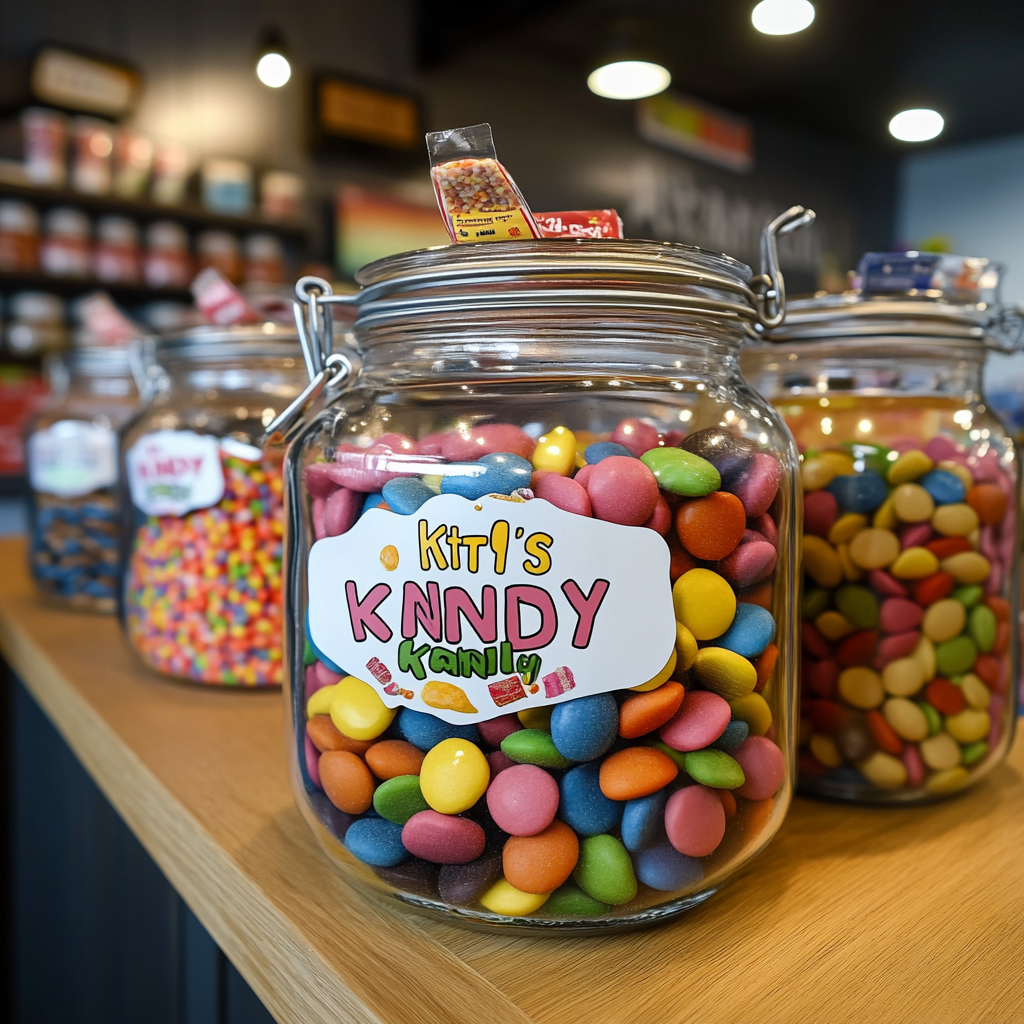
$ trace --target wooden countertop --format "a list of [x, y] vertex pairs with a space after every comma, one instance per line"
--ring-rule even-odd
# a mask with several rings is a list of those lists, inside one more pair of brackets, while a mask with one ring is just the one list
[[578, 939], [492, 935], [433, 921], [349, 886], [326, 859], [294, 806], [286, 777], [281, 699], [278, 693], [220, 692], [166, 681], [139, 666], [111, 619], [56, 611], [41, 604], [27, 579], [20, 542], [0, 541], [0, 643], [3, 653], [135, 834], [279, 1022], [382, 1024], [838, 1024], [953, 1024], [1024, 1021], [1024, 746], [1018, 741], [1008, 761], [966, 796], [916, 810], [882, 810], [797, 800], [779, 835], [743, 874], [705, 904], [668, 924], [646, 931]]

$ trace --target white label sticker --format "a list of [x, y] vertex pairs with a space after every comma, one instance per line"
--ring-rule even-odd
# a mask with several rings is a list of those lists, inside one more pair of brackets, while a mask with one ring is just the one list
[[31, 435], [28, 442], [29, 480], [34, 491], [64, 498], [79, 497], [113, 485], [117, 479], [117, 441], [115, 432], [109, 427], [75, 420], [61, 420]]
[[586, 695], [641, 685], [665, 667], [676, 641], [667, 545], [656, 532], [573, 515], [541, 499], [518, 503], [487, 497], [474, 502], [455, 495], [439, 495], [408, 516], [372, 508], [344, 535], [318, 540], [310, 551], [308, 568], [309, 626], [312, 643], [326, 658], [374, 686], [389, 707], [409, 707], [455, 723], [470, 723]]
[[162, 430], [143, 437], [127, 452], [126, 461], [128, 481], [133, 503], [148, 516], [181, 515], [193, 510], [208, 507], [220, 501], [224, 491], [224, 479], [220, 456], [220, 445], [217, 438], [188, 431]]

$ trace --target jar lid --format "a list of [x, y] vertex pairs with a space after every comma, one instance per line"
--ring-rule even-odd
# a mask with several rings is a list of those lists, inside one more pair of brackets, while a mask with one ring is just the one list
[[127, 345], [106, 345], [99, 343], [86, 343], [76, 338], [76, 342], [66, 354], [67, 363], [70, 370], [79, 375], [91, 377], [118, 376], [132, 376], [131, 352]]
[[202, 362], [227, 359], [268, 358], [302, 358], [298, 336], [294, 325], [268, 321], [262, 324], [234, 325], [205, 325], [168, 333], [157, 339], [156, 346], [156, 358], [158, 362], [168, 359]]
[[851, 291], [840, 294], [820, 294], [810, 298], [789, 300], [784, 325], [764, 333], [767, 341], [780, 342], [891, 337], [926, 338], [964, 342], [1010, 350], [1018, 345], [1024, 325], [1019, 308], [1003, 305], [998, 294], [1002, 267], [986, 258], [912, 252], [898, 253], [868, 253], [860, 260]]

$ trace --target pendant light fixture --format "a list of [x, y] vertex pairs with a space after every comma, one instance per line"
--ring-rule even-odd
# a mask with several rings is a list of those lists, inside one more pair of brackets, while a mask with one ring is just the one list
[[265, 29], [261, 36], [256, 57], [256, 75], [263, 84], [270, 88], [281, 88], [290, 80], [292, 71], [288, 55], [288, 50], [282, 33], [278, 29]]
[[620, 100], [635, 100], [661, 93], [671, 82], [671, 74], [647, 41], [651, 27], [644, 21], [634, 18], [619, 18], [610, 24], [605, 44], [594, 61], [587, 82], [590, 91], [605, 98]]

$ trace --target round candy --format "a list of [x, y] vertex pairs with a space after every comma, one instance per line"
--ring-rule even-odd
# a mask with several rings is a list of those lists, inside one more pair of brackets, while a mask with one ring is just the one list
[[931, 519], [935, 509], [935, 504], [930, 494], [922, 487], [913, 483], [904, 483], [896, 488], [892, 496], [896, 514], [901, 521], [907, 523], [917, 523], [926, 522]]
[[742, 656], [718, 646], [701, 648], [695, 658], [691, 671], [701, 684], [729, 701], [745, 695], [753, 690], [757, 681], [757, 673], [753, 664]]
[[441, 866], [438, 876], [438, 891], [441, 899], [450, 904], [457, 905], [467, 905], [477, 902], [501, 877], [502, 871], [501, 856], [497, 853], [486, 852], [476, 860], [463, 864], [448, 864]]
[[654, 843], [664, 836], [664, 810], [669, 794], [667, 788], [644, 797], [628, 801], [625, 805], [622, 816], [621, 827], [622, 842], [629, 851], [636, 852]]
[[582, 890], [594, 899], [610, 905], [620, 905], [630, 902], [636, 895], [637, 885], [629, 853], [618, 839], [606, 834], [585, 837], [580, 843], [579, 860], [572, 877]]
[[516, 889], [506, 879], [500, 879], [480, 897], [480, 903], [488, 910], [504, 917], [515, 917], [531, 915], [544, 906], [549, 894], [529, 894]]
[[381, 817], [402, 826], [416, 813], [428, 809], [428, 805], [422, 795], [418, 774], [392, 777], [377, 787], [373, 794], [373, 808]]
[[638, 419], [630, 418], [622, 421], [617, 425], [611, 436], [611, 441], [626, 447], [628, 451], [636, 457], [640, 457], [647, 451], [657, 447], [662, 443], [657, 427]]
[[882, 751], [876, 751], [858, 763], [858, 769], [867, 780], [874, 786], [885, 789], [897, 789], [902, 787], [907, 783], [908, 772], [903, 762], [898, 758]]
[[580, 852], [580, 842], [575, 832], [562, 821], [554, 820], [541, 832], [528, 836], [512, 836], [506, 843], [502, 852], [502, 862], [505, 879], [516, 888], [526, 893], [543, 894], [550, 893], [567, 881], [578, 863]]
[[570, 476], [575, 468], [577, 443], [574, 433], [561, 425], [538, 438], [531, 460], [535, 470], [552, 472], [564, 477]]
[[655, 476], [657, 485], [670, 493], [690, 497], [700, 497], [719, 490], [722, 481], [719, 471], [708, 461], [680, 448], [659, 447], [646, 452], [641, 457], [641, 461]]
[[992, 526], [997, 525], [1001, 522], [1006, 513], [1008, 502], [1007, 496], [996, 484], [988, 483], [979, 483], [969, 489], [966, 499], [968, 504], [976, 513], [983, 524]]
[[601, 693], [582, 697], [558, 704], [552, 711], [550, 726], [552, 740], [559, 753], [571, 761], [589, 761], [601, 756], [614, 744], [618, 732], [619, 720], [619, 708], [615, 698], [611, 693]]
[[713, 790], [700, 785], [691, 785], [677, 791], [668, 800], [665, 813], [665, 828], [670, 843], [677, 852], [692, 857], [704, 857], [713, 852], [720, 844], [724, 836], [726, 825], [726, 815], [722, 802]]
[[804, 528], [806, 533], [818, 536], [826, 539], [838, 515], [838, 503], [833, 495], [825, 490], [804, 494]]
[[782, 784], [785, 774], [785, 758], [776, 744], [765, 736], [750, 736], [730, 754], [739, 765], [745, 775], [745, 782], [735, 791], [735, 795], [752, 800], [764, 800], [773, 796]]
[[687, 753], [685, 759], [685, 770], [695, 782], [717, 789], [735, 789], [743, 785], [745, 778], [742, 768], [730, 755], [720, 750], [706, 749]]
[[554, 819], [559, 803], [559, 786], [550, 774], [537, 766], [526, 764], [517, 764], [503, 771], [493, 779], [486, 792], [487, 807], [496, 824], [504, 831], [514, 836], [532, 836], [546, 829]]
[[735, 494], [740, 500], [750, 518], [755, 518], [766, 512], [774, 500], [779, 488], [782, 473], [781, 466], [774, 456], [764, 453], [755, 453], [746, 467], [733, 479], [723, 485], [723, 489]]
[[704, 560], [718, 560], [727, 557], [739, 543], [745, 531], [747, 514], [741, 501], [734, 495], [720, 490], [704, 497], [693, 499], [682, 503], [676, 513], [675, 524], [678, 537], [685, 548], [697, 558]]
[[849, 553], [851, 560], [857, 567], [867, 570], [883, 569], [891, 565], [898, 557], [900, 550], [899, 538], [890, 530], [871, 528], [861, 530], [850, 541]]
[[600, 765], [599, 783], [602, 793], [611, 800], [625, 801], [645, 796], [662, 788], [674, 780], [678, 774], [678, 767], [667, 755], [651, 747], [628, 747], [610, 755]]
[[694, 568], [680, 576], [673, 586], [673, 600], [676, 617], [698, 641], [714, 639], [726, 631], [731, 624], [736, 612], [736, 596], [731, 586], [722, 576], [708, 569]]
[[400, 776], [418, 775], [424, 758], [423, 752], [408, 742], [401, 740], [384, 740], [373, 744], [366, 752], [364, 756], [367, 765], [378, 779], [385, 780]]
[[649, 468], [642, 462], [630, 457], [612, 456], [599, 462], [589, 476], [587, 488], [594, 516], [603, 520], [629, 526], [642, 526], [653, 513], [659, 497], [658, 482]]
[[534, 439], [512, 424], [495, 423], [497, 424], [484, 424], [442, 435], [440, 446], [440, 454], [450, 461], [475, 460], [492, 453], [513, 453], [525, 460], [531, 458], [536, 446]]
[[955, 767], [961, 763], [961, 750], [959, 745], [948, 733], [940, 732], [935, 735], [929, 737], [922, 741], [919, 748], [922, 759], [929, 768], [935, 770], [947, 770]]
[[967, 617], [965, 608], [960, 602], [952, 598], [948, 598], [936, 602], [928, 607], [923, 617], [922, 628], [925, 635], [935, 643], [940, 643], [958, 636], [965, 626]]
[[477, 728], [483, 741], [495, 747], [499, 747], [504, 739], [513, 732], [519, 731], [522, 726], [517, 716], [513, 714], [505, 714], [489, 720], [477, 723]]
[[806, 574], [822, 588], [836, 588], [843, 579], [842, 565], [834, 548], [824, 539], [811, 535], [806, 535], [803, 539], [803, 568]]
[[755, 450], [752, 444], [744, 438], [735, 436], [724, 429], [712, 427], [690, 433], [681, 443], [680, 448], [712, 464], [719, 472], [722, 480], [731, 480], [747, 467]]
[[353, 822], [346, 832], [344, 842], [347, 849], [362, 862], [375, 867], [389, 867], [399, 864], [408, 859], [409, 853], [402, 841], [402, 828], [390, 821], [379, 818], [365, 818]]
[[879, 623], [882, 630], [887, 633], [900, 633], [915, 629], [921, 624], [924, 612], [920, 605], [915, 602], [899, 597], [890, 597], [883, 602], [879, 611]]
[[544, 475], [534, 487], [535, 497], [545, 500], [565, 511], [588, 517], [592, 516], [592, 508], [589, 493], [577, 480], [551, 473]]
[[517, 763], [531, 764], [554, 769], [569, 767], [572, 762], [561, 754], [555, 745], [549, 732], [539, 729], [528, 728], [513, 732], [501, 742], [501, 752]]
[[933, 468], [934, 464], [932, 460], [925, 452], [918, 449], [914, 449], [902, 453], [891, 465], [888, 474], [888, 480], [891, 485], [896, 486], [915, 480], [927, 473]]
[[670, 720], [680, 708], [684, 699], [684, 687], [677, 682], [668, 681], [656, 689], [628, 697], [618, 710], [619, 716], [618, 734], [625, 739], [634, 739], [654, 731]]
[[919, 692], [925, 682], [923, 667], [919, 661], [911, 657], [903, 657], [894, 660], [885, 666], [882, 675], [883, 686], [886, 692], [892, 696], [909, 697]]
[[578, 766], [565, 773], [560, 782], [560, 802], [558, 816], [580, 835], [593, 835], [613, 830], [620, 822], [623, 812], [623, 802], [606, 797], [600, 787], [600, 764], [591, 763]]
[[665, 842], [641, 851], [635, 859], [636, 873], [640, 881], [652, 888], [660, 891], [671, 892], [697, 885], [703, 878], [703, 866], [700, 860], [680, 853], [669, 843]]
[[618, 456], [630, 458], [636, 457], [632, 451], [624, 445], [608, 441], [591, 443], [584, 451], [584, 459], [588, 465], [595, 465], [607, 458], [614, 456]]
[[739, 604], [736, 609], [735, 616], [728, 630], [716, 639], [716, 645], [748, 658], [754, 658], [761, 654], [775, 636], [775, 622], [770, 612], [756, 605], [746, 604]]
[[970, 505], [962, 503], [939, 506], [931, 518], [931, 523], [936, 532], [945, 537], [967, 537], [979, 527], [979, 516]]
[[490, 769], [486, 758], [476, 745], [465, 740], [452, 738], [443, 740], [426, 753], [420, 772], [420, 786], [424, 797], [432, 809], [447, 815], [455, 815], [472, 807], [486, 791], [490, 778]]
[[890, 573], [898, 579], [919, 580], [932, 575], [938, 571], [939, 567], [938, 558], [924, 547], [912, 547], [903, 550], [889, 568]]
[[429, 750], [445, 739], [458, 738], [479, 743], [480, 735], [475, 725], [457, 725], [446, 722], [433, 715], [404, 708], [397, 718], [397, 724], [401, 737], [423, 751]]
[[839, 693], [843, 700], [855, 707], [865, 709], [875, 708], [882, 704], [885, 694], [882, 680], [878, 673], [867, 667], [849, 667], [841, 673], [838, 680]]
[[966, 489], [963, 482], [956, 475], [942, 469], [934, 469], [920, 478], [919, 483], [931, 496], [936, 505], [943, 505], [963, 502], [966, 495]]
[[403, 515], [410, 515], [417, 511], [421, 505], [434, 496], [434, 492], [419, 480], [415, 478], [396, 478], [385, 483], [381, 493], [382, 498], [393, 512]]
[[386, 730], [395, 716], [397, 710], [386, 707], [375, 690], [366, 683], [352, 676], [346, 676], [333, 688], [334, 692], [330, 702], [330, 717], [336, 728], [343, 734], [357, 740], [374, 739]]
[[662, 727], [659, 734], [663, 742], [674, 749], [682, 751], [702, 750], [721, 737], [729, 724], [732, 712], [728, 702], [719, 695], [707, 691], [689, 690], [683, 699], [680, 709], [668, 723]]
[[901, 739], [912, 742], [918, 742], [928, 736], [928, 722], [924, 713], [918, 705], [904, 698], [893, 697], [888, 699], [882, 708], [882, 712], [887, 722]]
[[869, 513], [878, 508], [888, 497], [888, 489], [883, 479], [874, 470], [866, 470], [859, 474], [851, 476], [838, 476], [829, 483], [828, 489], [836, 498], [841, 509], [846, 512]]
[[949, 716], [945, 719], [945, 726], [950, 735], [959, 743], [968, 744], [979, 741], [988, 735], [991, 727], [991, 719], [988, 711], [972, 708], [968, 708], [956, 714]]
[[941, 566], [943, 571], [949, 574], [956, 583], [963, 584], [976, 584], [984, 582], [989, 576], [991, 572], [991, 564], [987, 558], [978, 552], [973, 551], [959, 553], [943, 559]]
[[487, 839], [482, 827], [470, 819], [429, 809], [413, 815], [402, 828], [401, 838], [406, 849], [415, 856], [439, 864], [461, 864], [474, 860], [483, 854]]
[[322, 787], [332, 804], [340, 810], [350, 814], [362, 814], [371, 807], [374, 791], [374, 780], [369, 770], [359, 756], [349, 751], [328, 751], [320, 756], [318, 765]]
[[549, 896], [544, 906], [545, 917], [570, 919], [583, 918], [591, 918], [605, 915], [610, 909], [607, 905], [596, 900], [585, 893], [573, 882], [567, 882]]

